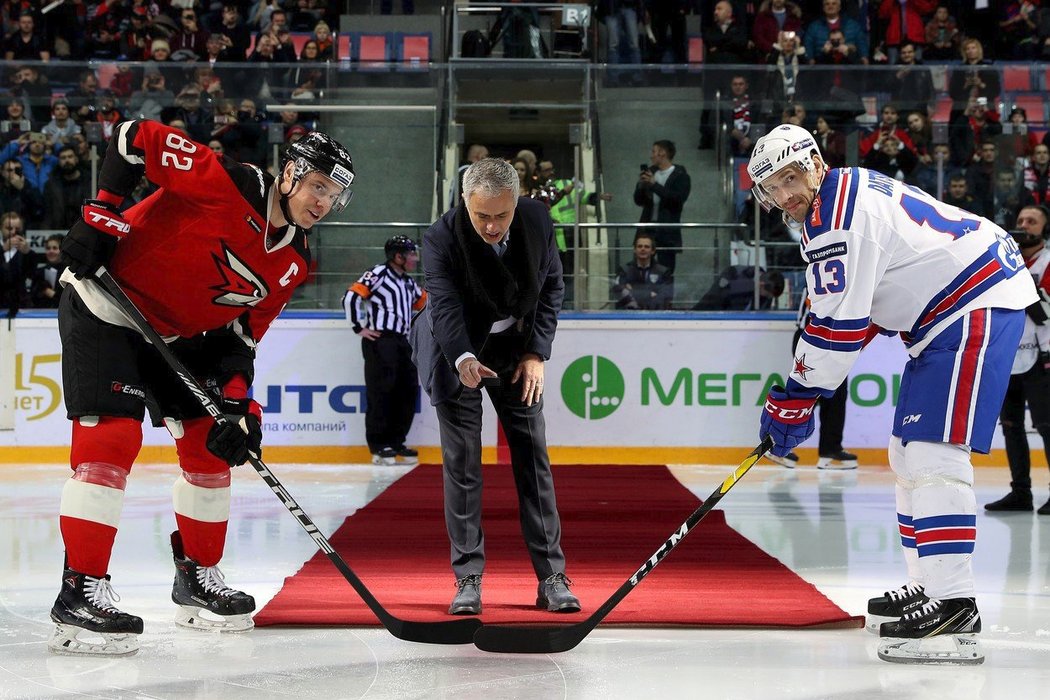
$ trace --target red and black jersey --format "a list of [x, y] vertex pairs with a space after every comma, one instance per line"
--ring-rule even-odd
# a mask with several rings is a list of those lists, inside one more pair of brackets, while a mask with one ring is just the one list
[[[293, 225], [275, 229], [268, 225], [270, 197], [276, 196], [273, 177], [253, 166], [234, 162], [187, 138], [184, 134], [154, 121], [123, 121], [111, 142], [100, 176], [100, 188], [121, 196], [129, 194], [143, 175], [161, 189], [124, 212], [132, 230], [118, 245], [108, 268], [146, 318], [161, 335], [189, 337], [229, 326], [252, 348], [292, 296], [293, 290], [306, 280], [311, 260], [304, 232]], [[97, 299], [85, 299], [96, 313]]]

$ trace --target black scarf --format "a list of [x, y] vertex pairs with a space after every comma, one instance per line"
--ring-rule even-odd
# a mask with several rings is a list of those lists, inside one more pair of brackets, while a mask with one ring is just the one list
[[498, 318], [511, 316], [521, 319], [535, 309], [539, 295], [538, 273], [542, 249], [534, 233], [525, 230], [520, 214], [515, 216], [510, 228], [510, 240], [514, 242], [501, 259], [490, 244], [486, 243], [474, 229], [464, 205], [460, 203], [454, 214], [454, 234], [463, 257], [462, 261], [466, 272], [468, 292], [475, 302]]

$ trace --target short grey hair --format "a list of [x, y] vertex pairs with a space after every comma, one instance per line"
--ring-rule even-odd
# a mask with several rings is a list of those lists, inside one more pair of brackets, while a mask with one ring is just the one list
[[511, 164], [503, 159], [490, 157], [482, 159], [468, 167], [464, 174], [462, 189], [464, 199], [468, 200], [473, 194], [478, 193], [488, 197], [495, 197], [509, 191], [517, 193], [519, 189], [519, 178], [517, 172]]

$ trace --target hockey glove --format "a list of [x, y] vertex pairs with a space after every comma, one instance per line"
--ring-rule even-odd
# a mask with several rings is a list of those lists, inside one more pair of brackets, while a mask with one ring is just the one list
[[232, 466], [237, 466], [247, 462], [250, 453], [261, 460], [262, 429], [261, 425], [262, 413], [261, 406], [252, 399], [239, 399], [224, 398], [221, 406], [228, 421], [223, 423], [216, 422], [209, 431], [206, 446], [210, 452]]
[[775, 444], [771, 450], [772, 455], [784, 457], [795, 447], [809, 438], [814, 431], [814, 410], [818, 395], [809, 395], [789, 394], [783, 387], [773, 386], [767, 395], [761, 419], [760, 440], [769, 435]]
[[114, 252], [118, 241], [130, 232], [130, 225], [115, 206], [104, 201], [92, 199], [85, 202], [82, 211], [82, 218], [73, 225], [61, 243], [61, 259], [71, 270], [78, 279], [94, 275], [100, 267], [108, 263]]

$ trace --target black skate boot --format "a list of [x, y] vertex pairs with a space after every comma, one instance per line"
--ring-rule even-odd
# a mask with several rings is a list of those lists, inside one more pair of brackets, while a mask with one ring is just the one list
[[[111, 587], [109, 574], [98, 579], [65, 567], [61, 591], [51, 611], [51, 619], [58, 625], [48, 643], [48, 648], [54, 653], [109, 656], [133, 655], [138, 649], [137, 635], [143, 633], [143, 622], [141, 618], [122, 612], [112, 604], [120, 599]], [[79, 640], [78, 635], [85, 632], [101, 637], [101, 641]]]
[[866, 629], [875, 634], [879, 634], [879, 626], [885, 622], [890, 622], [898, 620], [911, 611], [925, 604], [930, 599], [924, 594], [922, 586], [910, 581], [904, 586], [892, 591], [885, 592], [882, 596], [869, 599], [867, 612]]
[[981, 630], [980, 615], [974, 598], [951, 598], [942, 600], [932, 599], [920, 607], [913, 610], [897, 621], [883, 623], [880, 627], [879, 657], [884, 660], [897, 663], [934, 664], [983, 664], [984, 656], [976, 636]]
[[[250, 613], [256, 609], [254, 598], [246, 593], [229, 588], [225, 583], [222, 573], [217, 566], [203, 567], [185, 556], [180, 536], [177, 531], [172, 533], [171, 540], [176, 570], [171, 600], [179, 606], [175, 620], [177, 625], [193, 629], [239, 632], [250, 630], [254, 625]], [[222, 619], [202, 616], [203, 610]]]

